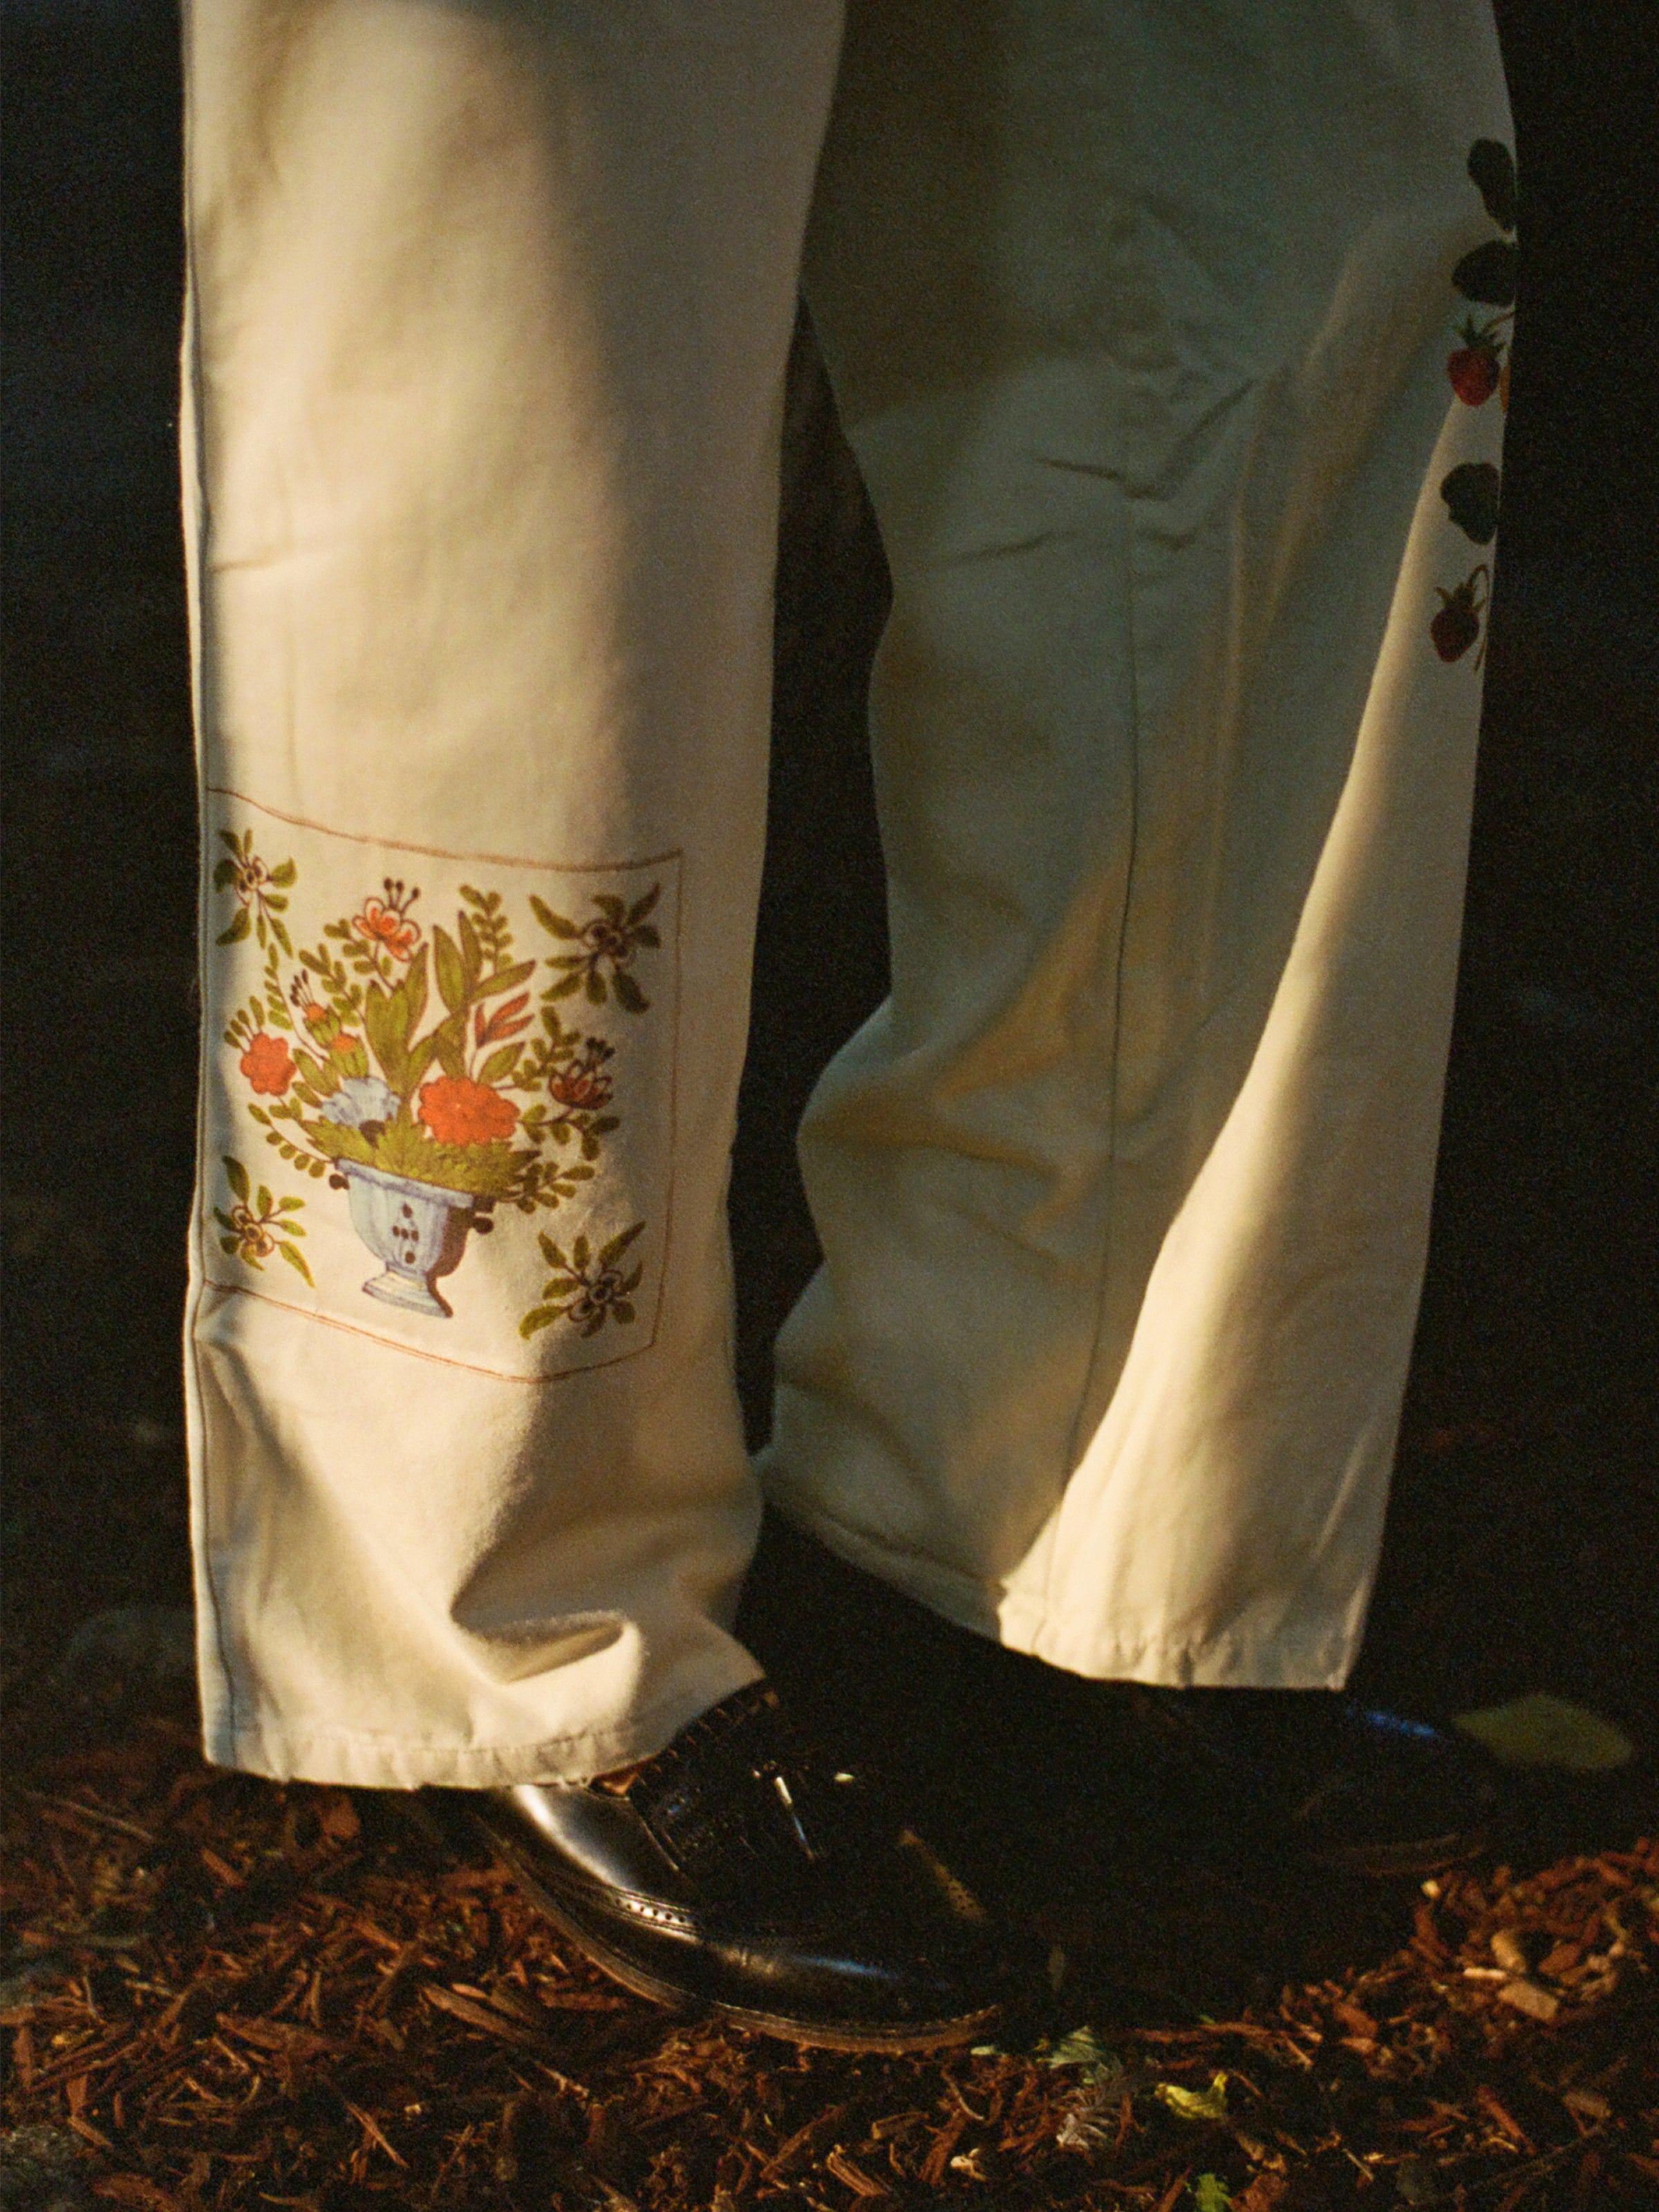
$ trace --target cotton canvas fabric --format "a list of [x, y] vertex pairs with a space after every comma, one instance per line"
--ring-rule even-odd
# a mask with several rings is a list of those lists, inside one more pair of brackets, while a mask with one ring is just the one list
[[1422, 1266], [1462, 902], [1489, 550], [1441, 487], [1497, 460], [1502, 411], [1480, 364], [1448, 381], [1473, 311], [1495, 383], [1507, 322], [1455, 281], [1495, 228], [1468, 152], [1510, 133], [1492, 27], [1479, 6], [915, 3], [838, 8], [412, 0], [200, 0], [187, 19], [190, 275], [185, 478], [204, 801], [204, 1083], [188, 1368], [201, 1667], [209, 1754], [261, 1773], [366, 1784], [492, 1784], [591, 1773], [645, 1754], [758, 1669], [728, 1629], [759, 1511], [734, 1404], [724, 1206], [763, 838], [780, 401], [798, 284], [803, 283], [895, 575], [871, 712], [894, 948], [892, 998], [824, 1074], [802, 1137], [825, 1267], [783, 1334], [777, 1421], [757, 1481], [836, 1548], [964, 1624], [1080, 1673], [1171, 1682], [1338, 1683], [1364, 1626]]

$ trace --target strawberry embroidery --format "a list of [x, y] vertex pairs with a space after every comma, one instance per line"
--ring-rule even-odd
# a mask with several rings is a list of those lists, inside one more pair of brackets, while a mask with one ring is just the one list
[[[1484, 562], [1450, 591], [1437, 586], [1443, 604], [1430, 625], [1432, 641], [1442, 660], [1449, 662], [1458, 660], [1481, 636], [1481, 617], [1489, 598], [1489, 572]], [[1485, 647], [1473, 665], [1479, 667]]]
[[[1497, 392], [1506, 406], [1507, 336], [1517, 290], [1518, 252], [1512, 235], [1488, 240], [1463, 256], [1453, 268], [1453, 287], [1470, 303], [1499, 311], [1479, 322], [1470, 315], [1456, 332], [1462, 343], [1447, 358], [1447, 374], [1458, 398], [1472, 407], [1480, 406]], [[1484, 139], [1475, 142], [1468, 157], [1468, 172], [1481, 195], [1486, 211], [1505, 234], [1514, 234], [1518, 198], [1514, 163], [1508, 149], [1496, 140]]]
[[1479, 407], [1498, 389], [1502, 371], [1502, 356], [1491, 337], [1477, 331], [1470, 323], [1464, 327], [1465, 343], [1448, 357], [1447, 368], [1449, 380], [1458, 398], [1471, 407]]
[[[1510, 378], [1510, 337], [1518, 282], [1518, 251], [1514, 237], [1519, 210], [1515, 163], [1508, 148], [1494, 139], [1480, 139], [1472, 146], [1466, 167], [1486, 212], [1504, 235], [1487, 240], [1461, 257], [1452, 271], [1452, 285], [1472, 307], [1493, 312], [1466, 315], [1455, 332], [1458, 342], [1445, 361], [1448, 379], [1458, 402], [1472, 409], [1482, 408], [1496, 393], [1501, 410], [1507, 410]], [[1483, 562], [1452, 587], [1435, 586], [1442, 604], [1429, 623], [1431, 641], [1443, 662], [1458, 661], [1480, 643], [1473, 667], [1484, 659], [1483, 627], [1490, 597], [1490, 569]], [[1494, 462], [1464, 462], [1449, 471], [1438, 487], [1450, 522], [1476, 546], [1489, 545], [1497, 532], [1501, 477]]]

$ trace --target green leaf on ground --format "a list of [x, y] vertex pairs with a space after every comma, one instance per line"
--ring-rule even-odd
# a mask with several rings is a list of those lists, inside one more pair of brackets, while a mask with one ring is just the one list
[[1220, 2177], [1211, 2171], [1199, 2176], [1193, 2187], [1193, 2201], [1197, 2212], [1229, 2212], [1233, 2202], [1231, 2193]]
[[1083, 2025], [1069, 2033], [1048, 2048], [1039, 2052], [1043, 2063], [1049, 2068], [1072, 2066], [1115, 2070], [1120, 2063], [1115, 2054], [1099, 2042], [1091, 2026]]
[[1519, 1767], [1552, 1767], [1576, 1772], [1605, 1771], [1630, 1763], [1636, 1747], [1618, 1727], [1592, 1711], [1546, 1692], [1531, 1692], [1502, 1705], [1454, 1716], [1454, 1726], [1479, 1742], [1503, 1765]]
[[1194, 2121], [1214, 2121], [1226, 2118], [1226, 2074], [1219, 2071], [1213, 2075], [1208, 2090], [1193, 2090], [1172, 2082], [1158, 2082], [1153, 2094], [1178, 2117]]

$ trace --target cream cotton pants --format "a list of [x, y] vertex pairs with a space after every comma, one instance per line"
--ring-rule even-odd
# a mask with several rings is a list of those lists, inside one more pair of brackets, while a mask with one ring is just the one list
[[[1340, 1684], [1364, 1627], [1422, 1272], [1457, 949], [1514, 271], [1508, 113], [1490, 17], [1467, 0], [872, 0], [842, 20], [830, 0], [194, 0], [186, 17], [190, 271], [185, 474], [204, 812], [204, 1074], [188, 1367], [201, 1668], [209, 1755], [261, 1773], [372, 1784], [486, 1784], [587, 1774], [646, 1754], [758, 1669], [728, 1628], [765, 1492], [840, 1553], [968, 1626], [1081, 1674], [1174, 1683]], [[750, 1469], [733, 1397], [725, 1199], [763, 842], [781, 390], [798, 285], [803, 283], [895, 580], [871, 710], [892, 935], [892, 996], [823, 1077], [801, 1141], [825, 1265], [782, 1334], [774, 1441]]]

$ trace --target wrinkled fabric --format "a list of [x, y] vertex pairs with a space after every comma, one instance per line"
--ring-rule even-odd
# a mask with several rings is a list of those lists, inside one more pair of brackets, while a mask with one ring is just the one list
[[766, 1493], [840, 1551], [969, 1626], [1085, 1674], [1290, 1685], [1340, 1681], [1364, 1625], [1420, 1277], [1457, 947], [1488, 562], [1440, 492], [1451, 471], [1497, 460], [1502, 414], [1480, 361], [1451, 381], [1462, 258], [1494, 235], [1468, 150], [1510, 131], [1492, 25], [1479, 6], [896, 0], [854, 10], [741, 0], [217, 0], [187, 16], [190, 280], [185, 473], [204, 797], [202, 1141], [188, 1364], [201, 1670], [209, 1755], [263, 1773], [372, 1784], [553, 1780], [641, 1758], [758, 1670], [728, 1628], [759, 1510], [733, 1400], [724, 1206], [763, 836], [780, 403], [797, 282], [803, 282], [895, 576], [871, 713], [892, 932], [892, 997], [823, 1076], [801, 1143], [826, 1265], [784, 1332]]
[[872, 726], [894, 951], [892, 997], [826, 1073], [807, 1113], [801, 1153], [827, 1264], [782, 1334], [770, 1492], [841, 1553], [962, 1623], [1079, 1673], [1174, 1684], [1340, 1685], [1357, 1650], [1376, 1555], [1423, 1267], [1460, 924], [1479, 698], [1476, 655], [1443, 660], [1430, 622], [1482, 556], [1440, 494], [1452, 469], [1497, 458], [1501, 408], [1454, 398], [1446, 364], [1471, 307], [1451, 280], [1463, 256], [1499, 234], [1468, 168], [1472, 145], [1510, 135], [1497, 44], [1484, 7], [1071, 4], [881, 0], [853, 12], [806, 253], [807, 294], [887, 547], [895, 598], [875, 676]]

